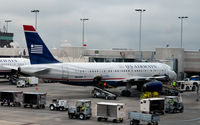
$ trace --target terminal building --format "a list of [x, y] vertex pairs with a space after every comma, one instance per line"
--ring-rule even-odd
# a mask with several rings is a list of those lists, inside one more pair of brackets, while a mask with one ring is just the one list
[[[61, 47], [57, 49], [50, 49], [50, 50], [56, 58], [62, 62], [96, 62], [94, 63], [103, 62], [138, 62], [139, 60], [139, 52], [137, 51], [125, 49], [117, 49], [117, 48], [109, 50], [88, 49], [84, 47], [80, 47], [64, 46], [66, 47]], [[193, 75], [200, 75], [200, 51], [186, 51], [182, 48], [157, 48], [153, 51], [143, 51], [142, 54], [143, 60], [141, 61], [152, 62], [162, 62], [167, 64], [171, 66], [173, 69], [178, 75], [178, 79], [180, 80], [184, 78], [185, 77], [189, 77]], [[28, 59], [28, 54], [27, 49], [23, 48], [0, 48], [0, 56], [3, 57], [27, 57]]]
[[15, 34], [11, 33], [3, 32], [0, 31], [0, 47], [3, 48], [11, 48], [11, 44], [9, 43], [13, 42], [13, 35]]

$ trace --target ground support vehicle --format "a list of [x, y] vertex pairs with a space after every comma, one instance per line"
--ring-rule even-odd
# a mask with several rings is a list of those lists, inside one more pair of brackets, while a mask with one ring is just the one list
[[91, 95], [92, 93], [93, 97], [98, 98], [105, 98], [106, 100], [110, 99], [114, 99], [114, 101], [117, 97], [117, 95], [105, 89], [97, 87], [96, 87], [92, 90]]
[[17, 79], [17, 87], [23, 87], [34, 86], [38, 85], [38, 78], [36, 77], [21, 77]]
[[155, 114], [157, 113], [164, 114], [165, 108], [165, 99], [163, 98], [147, 98], [145, 99], [141, 99], [140, 102], [140, 111], [144, 113]]
[[147, 114], [139, 112], [133, 111], [131, 112], [129, 112], [128, 116], [130, 120], [130, 125], [137, 125], [142, 121], [143, 122], [147, 122], [148, 124], [146, 125], [158, 125], [158, 122], [160, 119], [159, 115], [153, 114]]
[[28, 106], [32, 108], [34, 106], [35, 106], [39, 109], [41, 108], [45, 108], [46, 101], [46, 97], [47, 93], [32, 92], [24, 92], [23, 95], [23, 104], [25, 109], [27, 106]]
[[123, 120], [125, 116], [125, 108], [123, 103], [114, 103], [102, 102], [98, 102], [97, 105], [97, 114], [96, 112], [97, 116], [97, 120], [100, 121], [107, 121], [108, 119], [112, 119], [112, 120], [114, 123], [119, 122], [123, 122]]
[[182, 98], [179, 96], [165, 96], [165, 112], [168, 113], [174, 113], [178, 112], [182, 113], [184, 110], [184, 106], [182, 102]]
[[176, 83], [176, 87], [180, 89], [182, 91], [195, 91], [197, 86], [198, 85], [200, 84], [194, 84], [190, 82], [186, 81], [177, 81]]
[[67, 111], [69, 107], [69, 104], [67, 100], [63, 100], [53, 99], [52, 102], [49, 107], [51, 111], [52, 109], [52, 111], [54, 110], [65, 111], [63, 110]]
[[198, 76], [192, 76], [191, 78], [187, 78], [183, 81], [177, 81], [176, 86], [177, 87], [181, 90], [184, 91], [196, 91], [197, 87], [199, 87], [200, 85], [200, 77]]
[[9, 106], [21, 106], [21, 104], [23, 100], [23, 92], [21, 91], [0, 91], [0, 100], [2, 107], [5, 103], [6, 104]]
[[163, 86], [163, 90], [161, 92], [162, 95], [169, 96], [178, 96], [180, 92], [182, 92], [179, 88], [171, 86], [171, 85], [164, 84]]
[[76, 102], [76, 106], [74, 107], [69, 107], [68, 110], [68, 116], [70, 119], [74, 118], [83, 120], [86, 119], [90, 119], [92, 115], [91, 102], [90, 100], [79, 100]]

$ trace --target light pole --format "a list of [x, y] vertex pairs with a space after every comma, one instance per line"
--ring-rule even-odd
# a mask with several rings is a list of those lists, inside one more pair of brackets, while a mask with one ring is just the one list
[[37, 10], [31, 10], [31, 12], [35, 13], [35, 28], [37, 31], [37, 14], [41, 11]]
[[183, 19], [189, 18], [186, 16], [181, 16], [183, 17], [178, 17], [181, 21], [181, 49], [182, 47], [182, 43], [183, 31]]
[[0, 22], [0, 33], [1, 31], [1, 20]]
[[83, 23], [83, 27], [82, 36], [82, 46], [85, 46], [84, 41], [84, 22], [90, 19], [86, 18], [82, 18], [80, 19]]
[[189, 18], [186, 16], [180, 16], [182, 17], [178, 17], [181, 21], [181, 48], [183, 48], [183, 19]]
[[5, 20], [6, 26], [6, 32], [8, 32], [8, 23], [13, 21], [11, 20]]
[[143, 9], [136, 9], [134, 10], [140, 13], [140, 20], [139, 33], [139, 50], [140, 58], [140, 62], [142, 60], [142, 56], [141, 45], [141, 35], [142, 21], [142, 13], [147, 10]]

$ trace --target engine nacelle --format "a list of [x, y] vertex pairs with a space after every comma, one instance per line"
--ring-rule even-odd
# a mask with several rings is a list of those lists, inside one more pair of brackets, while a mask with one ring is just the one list
[[147, 82], [147, 83], [143, 85], [142, 91], [154, 92], [154, 91], [158, 92], [162, 91], [163, 86], [162, 83], [163, 82], [157, 81], [153, 81], [151, 82]]

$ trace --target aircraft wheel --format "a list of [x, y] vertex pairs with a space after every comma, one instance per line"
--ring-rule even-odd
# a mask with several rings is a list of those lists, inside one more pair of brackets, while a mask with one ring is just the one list
[[55, 106], [54, 105], [50, 105], [50, 109], [52, 112], [55, 108]]
[[80, 114], [79, 117], [79, 119], [83, 120], [84, 118], [85, 120], [85, 115], [84, 114]]
[[196, 89], [196, 87], [194, 85], [192, 88], [192, 91], [195, 91]]
[[188, 86], [186, 87], [186, 91], [189, 91], [190, 90]]
[[100, 121], [103, 119], [100, 117], [98, 117], [97, 120]]
[[131, 94], [132, 93], [128, 90], [123, 90], [121, 93], [122, 97], [123, 96], [129, 97]]
[[69, 119], [71, 119], [73, 118], [73, 115], [70, 113], [69, 115], [68, 113]]
[[117, 123], [117, 120], [115, 119], [113, 119], [113, 123]]

